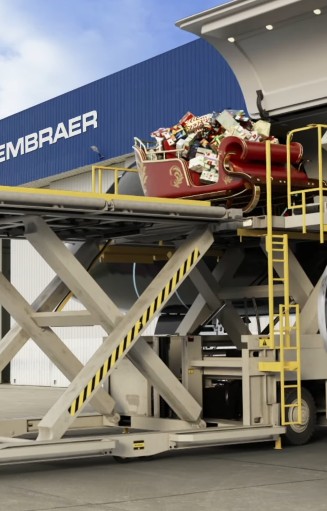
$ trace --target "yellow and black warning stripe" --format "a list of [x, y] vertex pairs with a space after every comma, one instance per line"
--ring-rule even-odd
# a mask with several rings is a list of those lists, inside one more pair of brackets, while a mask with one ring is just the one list
[[125, 353], [126, 349], [130, 347], [131, 343], [136, 340], [141, 330], [145, 328], [153, 317], [167, 300], [185, 275], [194, 265], [200, 256], [200, 252], [196, 247], [192, 252], [162, 290], [159, 293], [154, 300], [116, 348], [84, 388], [76, 399], [72, 403], [67, 412], [72, 416], [75, 416], [77, 412], [81, 409], [85, 402], [118, 361]]
[[133, 441], [133, 450], [144, 450], [145, 448], [145, 444], [144, 440], [135, 440], [137, 441]]

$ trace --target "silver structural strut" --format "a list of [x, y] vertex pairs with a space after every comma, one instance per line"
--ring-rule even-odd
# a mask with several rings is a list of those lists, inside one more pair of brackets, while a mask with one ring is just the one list
[[193, 423], [203, 424], [200, 418], [201, 407], [153, 351], [149, 352], [142, 342], [133, 356], [132, 348], [150, 321], [164, 306], [178, 287], [193, 269], [212, 244], [213, 236], [208, 228], [201, 232], [190, 237], [175, 253], [126, 315], [122, 314], [115, 305], [51, 230], [41, 218], [30, 218], [25, 220], [26, 230], [26, 237], [95, 318], [109, 334], [102, 344], [39, 424], [39, 440], [58, 439], [63, 435], [91, 398], [96, 390], [126, 354], [130, 352], [129, 359], [139, 367], [148, 375], [150, 381], [166, 399], [168, 403], [181, 419]]

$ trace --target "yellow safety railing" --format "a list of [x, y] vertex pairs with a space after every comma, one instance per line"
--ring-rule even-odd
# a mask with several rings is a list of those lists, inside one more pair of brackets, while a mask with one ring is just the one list
[[[301, 383], [301, 366], [300, 325], [299, 321], [300, 315], [298, 304], [290, 305], [286, 306], [281, 304], [279, 308], [280, 332], [280, 342], [279, 346], [280, 354], [280, 383], [281, 405], [281, 421], [282, 425], [301, 424], [302, 408]], [[291, 403], [287, 403], [287, 392], [292, 389], [296, 391], [296, 399]], [[295, 317], [295, 323], [291, 327], [290, 320], [291, 311], [295, 311], [291, 314]], [[297, 414], [290, 414], [286, 412], [292, 407], [292, 412], [297, 411]], [[292, 332], [295, 332], [295, 338], [292, 344]], [[293, 383], [287, 383], [290, 379]]]
[[132, 169], [127, 168], [123, 167], [103, 166], [99, 165], [92, 165], [92, 193], [105, 193], [107, 190], [103, 191], [103, 179], [104, 173], [110, 172], [113, 176], [114, 191], [112, 195], [119, 195], [119, 181], [122, 174], [126, 172], [134, 173], [138, 173], [138, 170], [134, 168]]
[[170, 157], [176, 157], [180, 158], [183, 151], [183, 149], [179, 149], [175, 148], [167, 150], [159, 149], [157, 148], [157, 144], [152, 141], [143, 141], [136, 137], [134, 137], [134, 146], [142, 150], [145, 155], [147, 160], [152, 161], [156, 161], [160, 155], [160, 161], [161, 159], [165, 160]]
[[[288, 209], [292, 210], [297, 209], [301, 209], [302, 215], [302, 229], [303, 233], [307, 232], [306, 214], [307, 208], [307, 193], [317, 192], [319, 199], [320, 237], [320, 242], [324, 243], [324, 233], [326, 229], [324, 223], [324, 205], [323, 196], [327, 189], [324, 185], [323, 172], [323, 165], [322, 130], [327, 129], [327, 125], [323, 124], [314, 124], [292, 130], [288, 133], [286, 142], [287, 148], [287, 187]], [[318, 187], [301, 190], [292, 191], [291, 170], [291, 144], [294, 134], [305, 132], [310, 130], [316, 130], [317, 132], [318, 169]], [[300, 204], [293, 204], [293, 197], [301, 195], [301, 200]]]
[[[267, 224], [266, 247], [268, 262], [268, 294], [269, 316], [269, 336], [260, 336], [260, 346], [265, 349], [278, 350], [277, 360], [270, 362], [259, 362], [259, 371], [280, 373], [281, 412], [281, 425], [301, 424], [301, 378], [300, 345], [299, 305], [290, 305], [289, 272], [288, 245], [288, 234], [274, 234], [273, 227], [272, 209], [271, 142], [267, 140], [266, 145], [266, 183], [267, 205]], [[279, 305], [279, 313], [275, 314], [276, 307], [275, 298], [275, 284], [283, 284], [283, 299], [284, 303]], [[296, 400], [291, 404], [286, 403], [286, 394], [290, 388], [296, 389]], [[274, 276], [274, 264], [282, 265], [281, 276]], [[297, 415], [293, 414], [287, 420], [287, 411], [290, 407], [297, 410]], [[296, 321], [291, 326], [291, 318]], [[277, 335], [280, 341], [276, 344]], [[295, 331], [295, 340], [292, 335]]]
[[[274, 286], [276, 282], [284, 284], [284, 304], [289, 300], [289, 288], [288, 277], [286, 280], [284, 275], [288, 275], [288, 240], [287, 235], [274, 235], [273, 230], [272, 207], [272, 187], [271, 164], [271, 144], [268, 140], [266, 143], [266, 199], [267, 221], [267, 233], [265, 240], [268, 264], [268, 297], [269, 319], [269, 337], [261, 337], [261, 346], [275, 349], [275, 339], [274, 332], [277, 319], [275, 315], [275, 299]], [[274, 265], [277, 261], [283, 263], [283, 278], [279, 277], [274, 277]]]

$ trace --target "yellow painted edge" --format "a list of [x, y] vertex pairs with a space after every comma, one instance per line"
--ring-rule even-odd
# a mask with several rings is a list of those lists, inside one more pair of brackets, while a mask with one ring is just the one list
[[58, 196], [72, 197], [90, 198], [88, 199], [98, 198], [103, 199], [108, 201], [118, 199], [124, 201], [130, 201], [132, 200], [138, 202], [150, 203], [179, 204], [186, 206], [188, 205], [193, 206], [206, 207], [211, 206], [211, 201], [182, 199], [176, 199], [152, 197], [136, 196], [131, 195], [109, 194], [91, 192], [71, 191], [66, 190], [46, 189], [23, 187], [0, 186], [0, 191], [12, 193], [31, 194], [47, 196], [51, 195]]
[[280, 372], [281, 368], [281, 363], [279, 362], [259, 362], [258, 365], [259, 371], [266, 372]]
[[[280, 236], [284, 234], [288, 235], [289, 239], [299, 239], [308, 240], [319, 241], [320, 237], [319, 232], [308, 232], [304, 233], [299, 231], [292, 231], [290, 227], [290, 230], [277, 230], [273, 232], [273, 236]], [[238, 228], [237, 231], [237, 235], [241, 237], [263, 237], [267, 236], [267, 229], [256, 228], [250, 229], [252, 228]], [[325, 229], [327, 232], [327, 223]]]

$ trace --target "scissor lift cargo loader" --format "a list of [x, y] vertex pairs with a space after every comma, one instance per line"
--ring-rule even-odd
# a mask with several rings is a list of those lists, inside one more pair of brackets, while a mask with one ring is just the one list
[[[213, 243], [216, 225], [238, 221], [240, 212], [185, 202], [181, 206], [173, 201], [166, 203], [167, 215], [153, 213], [151, 227], [144, 228], [144, 218], [154, 201], [142, 199], [144, 213], [139, 212], [141, 201], [138, 202], [138, 212], [134, 214], [131, 201], [125, 200], [124, 207], [115, 211], [114, 200], [109, 208], [103, 208], [103, 198], [95, 198], [92, 212], [82, 209], [89, 197], [73, 197], [78, 202], [79, 238], [85, 236], [86, 240], [74, 254], [66, 246], [64, 241], [71, 241], [72, 235], [66, 236], [73, 215], [69, 207], [56, 208], [48, 206], [49, 196], [37, 191], [33, 200], [29, 190], [30, 205], [26, 206], [26, 193], [21, 189], [3, 190], [3, 198], [13, 196], [15, 200], [2, 201], [2, 234], [8, 236], [11, 232], [18, 236], [25, 237], [58, 275], [30, 306], [6, 278], [0, 274], [1, 303], [18, 323], [2, 340], [0, 351], [1, 369], [7, 364], [30, 337], [38, 345], [70, 380], [71, 384], [40, 421], [1, 421], [2, 433], [0, 455], [2, 461], [95, 453], [111, 453], [120, 457], [144, 456], [176, 448], [244, 441], [275, 440], [284, 429], [277, 424], [278, 412], [267, 413], [263, 424], [242, 426], [210, 428], [208, 432], [201, 414], [202, 407], [185, 385], [177, 378], [142, 337], [142, 332], [154, 316], [159, 313], [184, 279], [191, 275], [205, 299], [216, 308], [217, 304], [206, 265], [199, 263]], [[88, 239], [89, 223], [98, 218], [98, 239], [107, 239], [119, 223], [123, 236], [130, 223], [142, 225], [139, 235], [148, 237], [160, 224], [163, 237], [170, 231], [172, 213], [179, 230], [177, 248], [163, 268], [128, 312], [124, 316], [85, 269], [95, 257], [98, 249], [95, 242]], [[101, 385], [125, 356], [147, 379], [174, 412], [175, 419], [145, 418], [136, 417], [131, 420], [131, 431], [137, 427], [142, 433], [120, 434], [69, 438], [69, 428], [102, 427], [110, 428], [119, 426], [119, 417], [115, 410], [115, 402]], [[84, 367], [51, 329], [52, 325], [78, 325], [101, 324], [108, 334], [102, 345]], [[227, 329], [229, 324], [237, 343], [241, 343], [241, 335], [246, 332], [244, 323], [229, 304], [224, 324]], [[80, 313], [53, 312], [67, 294], [69, 289], [87, 309]], [[89, 402], [97, 414], [88, 418], [80, 414]], [[50, 201], [58, 204], [63, 200], [59, 192]], [[36, 438], [18, 438], [34, 431], [38, 432]], [[231, 262], [225, 261], [223, 267], [235, 264], [232, 257]], [[10, 429], [13, 439], [4, 436]], [[20, 212], [13, 218], [13, 211]], [[39, 209], [34, 213], [36, 203]], [[188, 344], [185, 336], [182, 342]]]
[[[320, 278], [312, 282], [297, 256], [297, 246], [291, 239], [310, 241], [314, 251], [324, 234], [327, 222], [321, 185], [318, 205], [311, 209], [302, 201], [301, 209], [290, 216], [275, 217], [271, 214], [242, 219], [240, 212], [190, 201], [160, 200], [127, 196], [0, 188], [0, 237], [26, 238], [58, 275], [30, 306], [4, 277], [0, 277], [0, 302], [18, 323], [0, 343], [0, 369], [4, 368], [30, 336], [72, 382], [43, 417], [0, 421], [0, 462], [87, 455], [113, 455], [122, 459], [150, 455], [175, 449], [246, 442], [273, 441], [280, 447], [280, 435], [287, 432], [303, 441], [303, 432], [311, 435], [317, 411], [322, 423], [326, 416], [327, 357], [322, 337], [318, 333], [317, 299], [321, 293]], [[265, 26], [273, 16], [276, 27], [273, 37], [282, 42], [284, 33], [296, 35], [298, 23], [312, 28], [318, 18], [310, 18], [311, 4], [306, 0], [295, 0], [291, 2], [236, 1], [182, 21], [179, 25], [209, 39], [232, 63], [235, 71], [241, 68], [250, 115], [271, 113], [285, 117], [273, 121], [282, 133], [300, 124], [299, 108], [320, 107], [301, 117], [323, 122], [325, 98], [309, 97], [315, 89], [297, 83], [296, 96], [289, 83], [279, 95], [268, 87], [273, 81], [263, 81], [247, 88], [245, 61], [257, 80], [269, 75], [267, 68], [260, 66], [260, 38], [266, 42]], [[160, 243], [173, 248], [166, 264], [124, 316], [115, 304], [113, 294], [103, 292], [87, 270], [99, 252], [99, 245], [113, 241], [124, 246], [150, 246], [154, 253]], [[181, 373], [170, 369], [170, 361], [163, 361], [156, 350], [157, 338], [150, 342], [141, 335], [152, 318], [159, 314], [182, 283], [191, 279], [198, 293], [170, 342], [179, 344], [181, 359], [173, 364]], [[117, 411], [115, 399], [104, 390], [101, 383], [127, 358], [148, 381], [154, 408], [145, 416], [122, 417]], [[212, 381], [242, 381], [242, 415], [236, 420], [207, 418], [203, 413], [203, 388]], [[102, 345], [84, 367], [52, 330], [51, 326], [100, 324], [108, 334]], [[252, 335], [242, 318], [245, 311], [235, 307], [235, 301], [242, 299], [269, 299], [271, 316], [281, 301], [282, 307], [262, 335]], [[227, 333], [223, 342], [236, 348], [237, 356], [226, 349], [224, 356], [208, 357], [204, 349], [206, 341], [198, 332], [199, 326], [216, 316]], [[269, 264], [269, 280], [253, 285], [233, 277], [242, 271], [242, 263], [253, 243]], [[55, 310], [71, 292], [85, 307], [86, 311], [67, 313]], [[314, 59], [310, 59], [315, 87], [324, 83]], [[219, 261], [209, 269], [206, 258], [212, 248], [220, 251]], [[82, 242], [74, 254], [65, 246], [65, 242]], [[160, 395], [170, 410], [168, 414], [160, 414]], [[87, 404], [93, 407], [95, 414], [83, 414]], [[296, 105], [284, 98], [287, 91], [291, 99], [297, 97]], [[296, 394], [291, 403], [286, 400], [295, 390]], [[209, 347], [222, 347], [219, 339]], [[317, 20], [323, 34], [325, 25]], [[264, 26], [254, 26], [255, 20]]]

